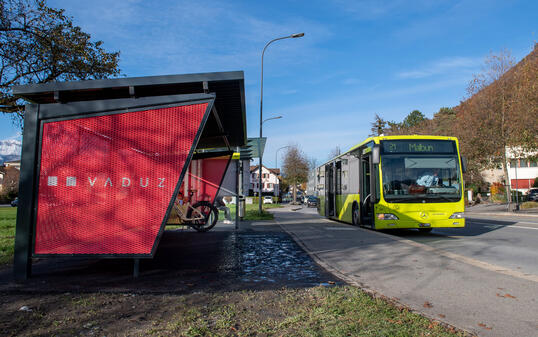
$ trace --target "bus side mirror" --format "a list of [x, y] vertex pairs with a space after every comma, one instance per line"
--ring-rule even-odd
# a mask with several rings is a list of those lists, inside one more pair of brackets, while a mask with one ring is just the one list
[[462, 168], [462, 173], [466, 173], [467, 169], [467, 160], [465, 156], [461, 156]]
[[372, 149], [372, 163], [375, 164], [379, 164], [380, 162], [380, 147], [378, 144], [374, 144], [374, 145]]

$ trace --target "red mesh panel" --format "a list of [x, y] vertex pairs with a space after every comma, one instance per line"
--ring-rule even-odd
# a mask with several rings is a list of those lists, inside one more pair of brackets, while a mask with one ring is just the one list
[[113, 115], [45, 123], [43, 127], [35, 248], [35, 254], [150, 254], [182, 170], [207, 107], [206, 103], [194, 105], [125, 113]]
[[189, 191], [196, 191], [192, 197], [191, 203], [194, 204], [195, 202], [203, 200], [213, 202], [218, 191], [230, 159], [230, 156], [223, 157], [211, 158], [195, 160], [191, 161], [188, 172], [188, 179], [185, 179], [182, 184], [180, 190], [183, 195], [187, 196]]

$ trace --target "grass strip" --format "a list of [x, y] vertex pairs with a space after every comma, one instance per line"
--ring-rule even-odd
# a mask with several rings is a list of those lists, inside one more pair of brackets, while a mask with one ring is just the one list
[[[381, 299], [373, 299], [359, 289], [349, 286], [337, 286], [329, 288], [324, 287], [254, 291], [219, 292], [215, 293], [199, 292], [185, 295], [171, 294], [112, 294], [108, 293], [78, 294], [65, 294], [34, 296], [30, 294], [5, 294], [1, 296], [4, 303], [11, 303], [0, 314], [4, 331], [9, 335], [92, 335], [153, 336], [332, 336], [464, 336], [462, 333], [404, 309], [399, 309]], [[32, 312], [23, 312], [16, 310], [23, 304], [31, 308]]]
[[11, 264], [13, 260], [14, 248], [16, 220], [17, 207], [1, 207], [0, 210], [0, 265]]

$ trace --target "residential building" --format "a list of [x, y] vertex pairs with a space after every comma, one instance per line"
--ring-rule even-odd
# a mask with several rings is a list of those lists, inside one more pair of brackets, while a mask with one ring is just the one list
[[536, 177], [538, 177], [538, 160], [537, 162], [538, 153], [527, 153], [518, 149], [507, 149], [508, 169], [508, 173], [510, 181], [511, 190], [517, 190], [526, 194], [532, 186]]
[[[538, 153], [527, 153], [517, 148], [507, 148], [506, 152], [508, 163], [508, 172], [511, 190], [517, 190], [525, 194], [532, 186], [536, 177], [538, 177], [538, 162], [537, 157]], [[481, 174], [485, 181], [489, 183], [502, 182], [504, 181], [504, 173], [502, 169], [498, 168], [496, 169], [483, 170]]]
[[15, 161], [6, 161], [0, 168], [0, 192], [8, 192], [12, 191], [14, 192], [18, 191], [19, 180], [20, 176], [20, 160]]
[[[280, 169], [276, 168], [267, 168], [264, 166], [262, 166], [262, 195], [268, 195], [279, 196], [280, 184], [279, 175], [280, 177]], [[259, 166], [257, 165], [255, 166], [250, 166], [250, 180], [249, 195], [254, 196], [259, 194]]]

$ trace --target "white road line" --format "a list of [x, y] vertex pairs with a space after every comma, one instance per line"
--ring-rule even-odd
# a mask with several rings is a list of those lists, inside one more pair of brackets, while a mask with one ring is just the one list
[[538, 228], [530, 227], [523, 226], [509, 225], [511, 226], [506, 226], [509, 227], [520, 228], [529, 229], [538, 230]]
[[[469, 223], [472, 223], [484, 225], [488, 225], [500, 228], [500, 227], [509, 228], [516, 228], [531, 229], [538, 230], [538, 228], [534, 227], [521, 226], [513, 225], [505, 225], [492, 223], [488, 222], [484, 222], [476, 221], [472, 220], [474, 221], [469, 221]], [[518, 223], [533, 224], [535, 223], [523, 222], [515, 222]]]

